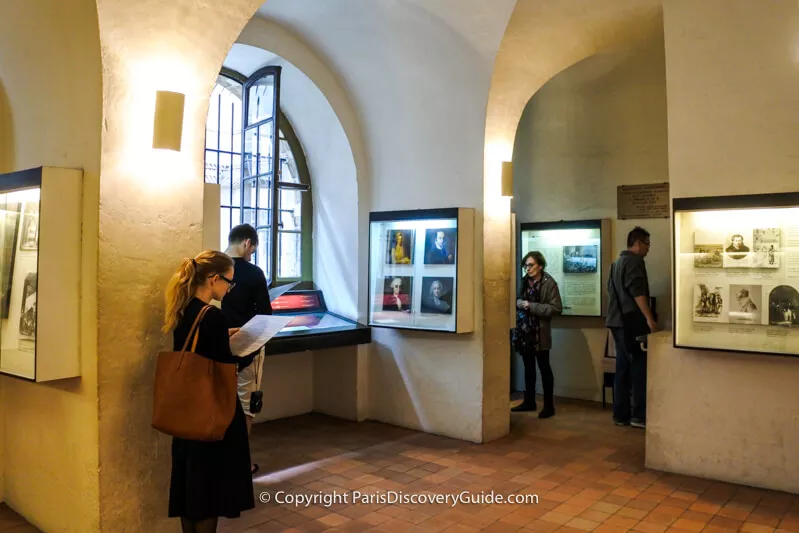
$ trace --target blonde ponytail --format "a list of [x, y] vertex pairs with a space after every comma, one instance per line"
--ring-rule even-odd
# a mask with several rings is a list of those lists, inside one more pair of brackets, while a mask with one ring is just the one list
[[233, 259], [222, 252], [207, 250], [198, 255], [193, 259], [185, 259], [169, 281], [165, 294], [165, 312], [163, 332], [167, 333], [175, 329], [179, 323], [188, 304], [194, 296], [198, 287], [204, 283], [207, 278], [216, 274], [223, 274], [235, 265]]

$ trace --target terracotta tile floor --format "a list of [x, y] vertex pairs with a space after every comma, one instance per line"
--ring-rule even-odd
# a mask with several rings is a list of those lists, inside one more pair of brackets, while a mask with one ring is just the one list
[[[256, 478], [256, 499], [261, 492], [268, 493], [274, 501], [261, 503], [238, 519], [221, 521], [220, 533], [349, 531], [354, 532], [503, 532], [530, 531], [542, 533], [620, 532], [657, 533], [799, 533], [799, 496], [656, 472], [643, 469], [644, 431], [628, 427], [620, 428], [610, 423], [610, 412], [592, 404], [560, 400], [556, 417], [541, 422], [534, 414], [513, 414], [511, 435], [486, 445], [476, 445], [371, 422], [357, 424], [313, 414], [254, 426], [252, 441], [253, 458], [262, 467]], [[275, 494], [282, 490], [287, 495], [338, 495], [388, 493], [418, 496], [428, 494], [455, 495], [467, 490], [473, 497], [493, 490], [497, 494], [538, 495], [538, 504], [444, 504], [382, 503], [285, 505], [274, 503]], [[37, 533], [18, 516], [0, 504], [0, 533]]]
[[[268, 493], [273, 501], [260, 504], [237, 520], [224, 520], [219, 527], [222, 533], [349, 531], [354, 532], [445, 532], [449, 533], [534, 531], [541, 533], [560, 532], [719, 533], [740, 531], [750, 533], [799, 533], [799, 496], [656, 472], [644, 469], [644, 430], [612, 425], [610, 412], [590, 403], [560, 400], [556, 417], [541, 421], [533, 414], [513, 414], [510, 436], [482, 446], [370, 422], [357, 424], [313, 414], [254, 426], [252, 441], [253, 457], [262, 469], [256, 476], [256, 500], [261, 492]], [[473, 496], [493, 491], [497, 494], [537, 494], [539, 503], [515, 504], [375, 503], [347, 504], [341, 501], [344, 495], [382, 493], [455, 495], [467, 490]], [[327, 506], [321, 501], [307, 506], [279, 505], [274, 500], [277, 491], [284, 491], [286, 496], [336, 494], [339, 500]]]

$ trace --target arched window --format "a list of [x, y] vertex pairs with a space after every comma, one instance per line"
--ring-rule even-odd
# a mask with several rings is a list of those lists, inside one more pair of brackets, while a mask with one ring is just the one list
[[[250, 223], [259, 233], [259, 245], [253, 262], [264, 271], [270, 286], [292, 281], [312, 279], [311, 240], [312, 208], [310, 191], [310, 179], [302, 148], [288, 120], [280, 110], [280, 67], [265, 67], [248, 78], [226, 69], [220, 74], [211, 96], [206, 127], [205, 182], [220, 184], [221, 250], [227, 247], [227, 235], [232, 227], [241, 223]], [[273, 164], [275, 152], [279, 156], [277, 165]]]

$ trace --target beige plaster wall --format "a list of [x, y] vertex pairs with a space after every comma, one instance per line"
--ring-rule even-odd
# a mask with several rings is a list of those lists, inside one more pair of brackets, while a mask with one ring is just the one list
[[0, 4], [0, 67], [4, 96], [0, 95], [0, 115], [4, 115], [1, 130], [8, 134], [4, 159], [0, 164], [8, 171], [44, 165], [84, 169], [84, 212], [82, 272], [81, 337], [81, 378], [46, 384], [38, 384], [2, 377], [2, 434], [5, 459], [4, 496], [7, 503], [42, 530], [80, 533], [99, 531], [99, 497], [98, 474], [96, 311], [97, 225], [97, 193], [100, 165], [101, 92], [100, 48], [95, 3], [89, 0], [78, 0], [68, 3], [42, 0], [37, 2], [12, 1]]
[[[799, 112], [799, 76], [796, 44], [799, 38], [799, 5], [794, 1], [751, 2], [744, 0], [669, 0], [664, 6], [667, 70], [671, 187], [675, 197], [796, 191], [799, 160], [794, 155], [799, 136], [795, 118]], [[671, 338], [663, 337], [650, 355], [647, 443], [647, 465], [654, 468], [799, 493], [799, 426], [796, 384], [799, 377], [799, 360], [788, 358], [671, 349]]]
[[796, 445], [799, 440], [799, 397], [796, 393], [796, 382], [799, 371], [799, 359], [705, 351], [674, 349], [671, 332], [661, 332], [651, 339], [648, 362], [646, 466], [653, 469], [795, 493], [799, 494], [799, 452]]
[[[652, 295], [657, 297], [661, 327], [670, 317], [670, 219], [617, 220], [617, 186], [668, 181], [668, 165], [665, 54], [662, 26], [654, 25], [649, 34], [632, 44], [592, 56], [566, 69], [547, 82], [527, 104], [520, 122], [513, 151], [514, 185], [513, 207], [519, 223], [567, 220], [612, 219], [613, 232], [605, 237], [613, 243], [613, 258], [626, 247], [626, 233], [638, 223], [650, 231], [653, 245], [646, 260]], [[603, 359], [608, 334], [603, 318], [562, 317], [553, 322], [553, 348], [551, 353], [556, 395], [598, 401], [602, 399]], [[549, 262], [560, 261], [560, 257], [548, 257]]]
[[509, 426], [508, 397], [509, 370], [510, 276], [516, 271], [510, 267], [511, 229], [509, 200], [500, 197], [501, 162], [512, 160], [514, 140], [521, 115], [530, 98], [554, 75], [572, 65], [603, 50], [636, 40], [651, 33], [651, 28], [660, 24], [660, 0], [575, 0], [568, 2], [557, 0], [518, 0], [516, 4], [494, 64], [487, 110], [484, 151], [484, 189], [483, 202], [485, 217], [483, 232], [483, 295], [484, 332], [483, 355], [483, 440], [490, 440], [506, 435]]
[[[182, 258], [198, 253], [202, 242], [203, 181], [202, 176], [204, 129], [211, 89], [228, 50], [260, 2], [245, 0], [211, 3], [188, 0], [98, 0], [97, 6], [103, 55], [103, 116], [102, 177], [100, 192], [99, 317], [100, 501], [102, 530], [118, 533], [177, 531], [177, 519], [166, 519], [170, 466], [170, 439], [151, 430], [152, 388], [155, 357], [161, 345], [171, 349], [171, 336], [164, 339], [161, 334], [164, 286]], [[155, 90], [178, 90], [186, 95], [182, 152], [154, 153], [151, 146]]]
[[[310, 0], [269, 0], [259, 13], [294, 31], [313, 47], [339, 78], [355, 107], [369, 154], [370, 187], [365, 194], [361, 191], [359, 166], [359, 242], [366, 243], [367, 222], [363, 215], [373, 211], [446, 207], [480, 207], [482, 203], [482, 177], [480, 166], [485, 107], [493, 59], [514, 1], [450, 0], [369, 3], [356, 0], [341, 0], [333, 3]], [[482, 440], [482, 385], [481, 280], [475, 280], [477, 332], [459, 336], [375, 329], [368, 357], [369, 418], [473, 441]], [[366, 319], [367, 245], [358, 248], [359, 317]], [[479, 229], [475, 265], [482, 263]], [[356, 382], [367, 382], [360, 369]], [[358, 398], [363, 413], [364, 399]]]
[[[351, 260], [359, 255], [359, 209], [366, 211], [364, 197], [369, 186], [367, 156], [357, 115], [348, 95], [331, 69], [302, 38], [275, 21], [256, 16], [248, 23], [226, 61], [250, 74], [266, 64], [281, 66], [281, 109], [291, 122], [303, 148], [311, 177], [314, 215], [313, 231], [314, 283], [323, 291], [330, 311], [352, 319], [358, 319], [359, 268]], [[257, 416], [258, 421], [300, 414], [311, 410], [352, 419], [365, 418], [368, 405], [357, 408], [357, 399], [366, 397], [368, 388], [358, 376], [366, 375], [368, 360], [358, 354], [364, 350], [353, 347], [268, 358], [265, 363], [264, 402], [269, 411]], [[256, 47], [276, 54], [267, 63], [249, 64], [243, 58], [259, 56], [252, 50], [241, 50], [241, 46]]]

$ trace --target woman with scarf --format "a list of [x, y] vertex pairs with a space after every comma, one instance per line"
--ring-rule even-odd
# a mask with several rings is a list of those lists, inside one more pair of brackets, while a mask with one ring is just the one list
[[521, 284], [516, 304], [517, 310], [517, 324], [514, 334], [514, 346], [523, 358], [525, 373], [525, 393], [523, 402], [511, 410], [515, 412], [524, 411], [533, 411], [537, 409], [535, 397], [536, 387], [536, 360], [541, 373], [544, 396], [544, 405], [538, 418], [549, 418], [555, 414], [553, 395], [554, 391], [554, 378], [550, 363], [551, 335], [551, 317], [562, 314], [562, 303], [557, 282], [545, 272], [546, 260], [540, 252], [532, 251], [525, 255], [522, 261], [522, 267], [526, 273]]

